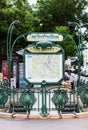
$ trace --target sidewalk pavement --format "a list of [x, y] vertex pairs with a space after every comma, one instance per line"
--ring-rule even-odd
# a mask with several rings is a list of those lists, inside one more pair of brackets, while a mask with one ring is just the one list
[[70, 119], [45, 119], [47, 120], [43, 119], [21, 119], [5, 118], [0, 118], [0, 130], [88, 130], [88, 118], [81, 118], [79, 119], [80, 118]]

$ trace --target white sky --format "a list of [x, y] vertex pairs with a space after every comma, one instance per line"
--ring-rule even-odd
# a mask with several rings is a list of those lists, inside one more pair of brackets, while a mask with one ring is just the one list
[[35, 4], [37, 0], [28, 0], [30, 4]]

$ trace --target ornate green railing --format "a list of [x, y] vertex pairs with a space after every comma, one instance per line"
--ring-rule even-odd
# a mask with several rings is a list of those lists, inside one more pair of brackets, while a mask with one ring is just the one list
[[[43, 113], [46, 112], [42, 110], [42, 97], [43, 91], [42, 93], [42, 88], [36, 88], [38, 89], [31, 88], [21, 89], [9, 88], [9, 84], [8, 80], [2, 80], [4, 81], [0, 81], [0, 109], [2, 109], [6, 108], [6, 112], [8, 111], [10, 113], [26, 113], [30, 114], [34, 112], [36, 112], [40, 114], [42, 114], [42, 116], [47, 116], [46, 114], [54, 113], [54, 112], [58, 114], [65, 113], [69, 113], [80, 112], [81, 109], [81, 112], [83, 108], [88, 108], [88, 88], [86, 87], [81, 83], [80, 84], [80, 91], [79, 89], [72, 91], [67, 91], [66, 88], [63, 88], [63, 90], [60, 86], [59, 90], [57, 86], [55, 89], [55, 87], [50, 89], [50, 87], [48, 87], [45, 89], [46, 93], [46, 109], [47, 113]], [[83, 105], [84, 106], [80, 106], [79, 100], [79, 96], [81, 101], [81, 102]], [[8, 98], [10, 101], [8, 105], [7, 107], [6, 105], [8, 102]]]

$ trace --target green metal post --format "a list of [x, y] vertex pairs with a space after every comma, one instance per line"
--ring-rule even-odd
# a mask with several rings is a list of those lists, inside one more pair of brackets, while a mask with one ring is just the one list
[[47, 116], [48, 115], [47, 112], [46, 99], [46, 82], [44, 80], [42, 83], [42, 109], [41, 107], [42, 112], [41, 115], [43, 116]]
[[77, 30], [78, 36], [78, 43], [79, 41], [78, 46], [78, 53], [77, 51], [78, 57], [78, 79], [77, 86], [79, 86], [80, 79], [80, 75], [81, 65], [82, 61], [80, 60], [82, 60], [81, 55], [82, 57], [81, 53], [82, 49], [81, 51], [81, 46], [83, 43], [82, 44], [83, 40], [82, 42], [82, 36], [81, 29], [79, 24], [75, 22], [72, 23], [75, 25], [75, 26]]
[[14, 27], [18, 25], [19, 23], [19, 21], [13, 21], [9, 26], [7, 36], [7, 56], [8, 68], [8, 72], [9, 78], [8, 76], [9, 82], [10, 87], [11, 85], [11, 70], [12, 64], [11, 66], [12, 62], [12, 56], [10, 55], [12, 55], [11, 51], [12, 43], [12, 34]]
[[82, 53], [83, 41], [83, 37], [81, 28], [85, 26], [86, 25], [88, 25], [88, 23], [81, 25], [80, 25], [76, 22], [69, 22], [70, 27], [71, 26], [73, 26], [77, 29], [78, 37], [78, 45], [77, 49], [78, 63], [78, 79], [77, 86], [79, 86], [80, 80], [80, 73], [82, 60]]
[[78, 81], [77, 85], [79, 86], [80, 80], [80, 74], [82, 61], [82, 57], [83, 43], [83, 36], [81, 28], [85, 26], [86, 25], [88, 25], [88, 23], [81, 25], [79, 25], [79, 24], [75, 22], [76, 27], [77, 29], [79, 42], [78, 47]]

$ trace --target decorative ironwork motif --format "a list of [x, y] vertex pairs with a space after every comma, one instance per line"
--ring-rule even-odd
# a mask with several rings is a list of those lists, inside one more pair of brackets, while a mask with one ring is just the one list
[[6, 103], [8, 99], [8, 95], [7, 92], [3, 91], [3, 89], [0, 89], [0, 108], [4, 108]]
[[86, 107], [88, 107], [88, 89], [84, 89], [86, 90], [81, 91], [80, 96], [81, 101], [83, 102], [83, 106]]
[[36, 99], [33, 91], [26, 91], [22, 92], [22, 93], [20, 97], [20, 101], [22, 104], [25, 110], [26, 108], [30, 113], [30, 109], [31, 110], [33, 106], [36, 101]]
[[66, 92], [68, 91], [64, 90], [57, 90], [55, 91], [54, 92], [54, 96], [53, 94], [52, 100], [56, 108], [57, 111], [58, 109], [58, 113], [59, 112], [63, 110], [65, 106], [68, 101], [68, 97]]

